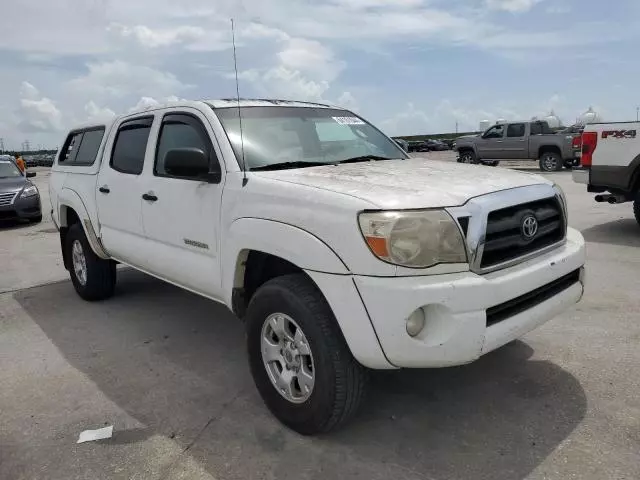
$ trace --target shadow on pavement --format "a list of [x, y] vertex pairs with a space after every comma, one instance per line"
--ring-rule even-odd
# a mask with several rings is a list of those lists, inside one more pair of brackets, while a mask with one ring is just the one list
[[621, 246], [640, 247], [640, 227], [634, 219], [621, 219], [610, 222], [604, 223], [582, 230], [582, 234], [587, 242], [604, 243]]
[[517, 341], [469, 366], [440, 370], [372, 372], [372, 392], [359, 417], [342, 431], [315, 438], [301, 437], [284, 428], [270, 416], [254, 389], [245, 358], [243, 327], [226, 308], [134, 271], [121, 271], [116, 298], [102, 303], [86, 303], [79, 299], [68, 282], [21, 291], [13, 295], [73, 366], [88, 376], [105, 395], [146, 427], [135, 431], [118, 433], [117, 424], [113, 444], [135, 443], [153, 435], [163, 435], [178, 443], [185, 452], [174, 469], [189, 456], [198, 461], [216, 478], [341, 479], [345, 478], [488, 479], [522, 479], [532, 472], [579, 424], [586, 412], [586, 395], [575, 377], [551, 362], [529, 359], [534, 352], [527, 344]]

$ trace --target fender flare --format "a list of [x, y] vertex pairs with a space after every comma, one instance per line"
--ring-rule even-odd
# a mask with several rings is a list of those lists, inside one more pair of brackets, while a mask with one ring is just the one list
[[80, 196], [74, 191], [68, 188], [63, 188], [58, 198], [58, 216], [60, 228], [68, 227], [67, 213], [65, 209], [69, 208], [73, 209], [77, 214], [88, 241], [94, 253], [100, 258], [106, 260], [111, 258], [104, 249], [96, 233], [85, 205]]
[[221, 265], [223, 284], [223, 294], [225, 302], [228, 306], [232, 306], [232, 296], [234, 287], [239, 287], [244, 279], [243, 272], [244, 263], [249, 251], [258, 251], [279, 257], [292, 263], [301, 269], [334, 274], [347, 275], [351, 273], [346, 265], [338, 255], [324, 242], [314, 235], [298, 227], [277, 221], [258, 218], [245, 217], [235, 220], [228, 229], [225, 240], [222, 246]]

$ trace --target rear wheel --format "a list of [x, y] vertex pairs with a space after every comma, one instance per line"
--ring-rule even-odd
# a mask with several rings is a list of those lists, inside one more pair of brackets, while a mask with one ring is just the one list
[[561, 171], [563, 167], [563, 162], [561, 156], [556, 152], [552, 151], [548, 151], [542, 153], [539, 160], [540, 170], [547, 172]]
[[640, 225], [640, 193], [638, 193], [637, 195], [636, 193], [636, 198], [633, 205], [633, 209], [635, 218], [638, 224]]
[[257, 388], [269, 410], [284, 424], [300, 434], [309, 435], [325, 432], [339, 427], [355, 415], [363, 398], [367, 381], [367, 371], [353, 358], [332, 312], [322, 294], [306, 275], [296, 274], [275, 278], [264, 284], [252, 298], [246, 314], [248, 335], [247, 344], [250, 367]]
[[89, 301], [103, 300], [112, 296], [114, 292], [116, 280], [116, 265], [114, 261], [101, 259], [94, 253], [89, 244], [82, 227], [78, 222], [70, 227], [65, 239], [66, 257], [68, 259], [70, 276], [75, 289], [82, 298]]

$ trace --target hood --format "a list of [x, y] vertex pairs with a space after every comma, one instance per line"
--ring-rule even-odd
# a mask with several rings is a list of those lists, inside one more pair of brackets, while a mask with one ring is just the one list
[[353, 164], [333, 165], [286, 170], [263, 172], [256, 172], [252, 174], [276, 180], [318, 188], [352, 196], [367, 201], [381, 209], [404, 209], [461, 206], [474, 197], [493, 192], [538, 184], [553, 184], [542, 176], [477, 165], [470, 165], [421, 159], [366, 162]]
[[0, 178], [0, 193], [14, 192], [21, 189], [31, 183], [24, 177], [20, 177], [18, 178]]

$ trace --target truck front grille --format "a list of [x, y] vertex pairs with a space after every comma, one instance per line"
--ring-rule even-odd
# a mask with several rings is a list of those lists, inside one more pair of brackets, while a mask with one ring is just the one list
[[0, 193], [0, 206], [8, 206], [12, 204], [15, 196], [16, 196], [16, 193], [12, 192], [10, 193]]
[[488, 216], [484, 247], [480, 264], [480, 268], [489, 268], [530, 254], [562, 241], [566, 234], [566, 222], [562, 207], [556, 197], [550, 197], [536, 201], [513, 206], [490, 212]]

